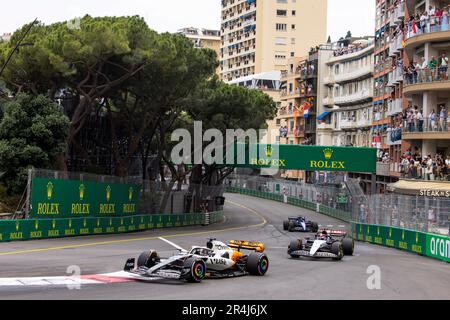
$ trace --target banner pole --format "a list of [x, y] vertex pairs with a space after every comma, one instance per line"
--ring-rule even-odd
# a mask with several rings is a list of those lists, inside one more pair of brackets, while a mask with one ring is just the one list
[[28, 174], [27, 187], [27, 191], [25, 209], [25, 216], [27, 219], [29, 218], [30, 208], [31, 187], [32, 177], [32, 170], [34, 170], [30, 168], [29, 170], [28, 168]]

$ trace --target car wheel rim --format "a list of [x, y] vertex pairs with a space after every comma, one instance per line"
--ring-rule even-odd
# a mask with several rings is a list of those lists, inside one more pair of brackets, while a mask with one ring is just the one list
[[268, 269], [269, 263], [267, 258], [263, 257], [260, 261], [259, 265], [259, 269], [261, 274], [265, 274], [266, 273]]
[[194, 276], [198, 279], [203, 279], [205, 275], [205, 266], [201, 263], [199, 262], [195, 264], [193, 268], [193, 272]]

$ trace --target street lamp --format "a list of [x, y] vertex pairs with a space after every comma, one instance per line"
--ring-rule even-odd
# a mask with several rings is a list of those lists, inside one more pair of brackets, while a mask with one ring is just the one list
[[2, 67], [0, 71], [0, 77], [1, 77], [4, 71], [11, 60], [15, 52], [19, 50], [20, 47], [31, 46], [35, 45], [34, 44], [30, 42], [23, 42], [26, 36], [28, 35], [32, 28], [37, 22], [37, 20], [38, 22], [37, 17], [30, 25], [26, 31], [13, 49], [8, 56], [8, 57], [5, 63]]

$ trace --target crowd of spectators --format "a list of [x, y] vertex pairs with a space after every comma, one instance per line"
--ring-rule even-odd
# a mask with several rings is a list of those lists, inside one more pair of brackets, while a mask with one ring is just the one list
[[426, 33], [441, 31], [445, 31], [449, 30], [449, 12], [450, 6], [445, 6], [441, 8], [430, 5], [427, 10], [422, 11], [410, 16], [409, 20], [405, 24], [405, 30], [408, 37], [410, 37]]
[[400, 165], [400, 171], [402, 178], [420, 179], [427, 180], [431, 180], [450, 181], [450, 155], [445, 155], [438, 153], [434, 155], [421, 156], [423, 155], [417, 147], [414, 153], [410, 150], [403, 155]]
[[445, 81], [449, 79], [448, 71], [448, 67], [449, 59], [446, 52], [442, 52], [441, 56], [437, 59], [433, 55], [428, 62], [424, 57], [421, 58], [421, 62], [414, 61], [410, 62], [409, 66], [404, 68], [404, 76], [406, 84], [414, 84], [427, 82], [440, 81]]
[[404, 125], [408, 132], [439, 132], [450, 131], [450, 110], [447, 112], [445, 105], [438, 105], [437, 111], [434, 109], [429, 112], [428, 115], [424, 115], [421, 109], [417, 106], [411, 106], [403, 112], [402, 116]]
[[334, 57], [342, 56], [360, 51], [366, 48], [367, 48], [368, 45], [360, 43], [356, 43], [354, 44], [350, 44], [350, 45], [346, 47], [342, 47], [335, 50], [334, 51]]

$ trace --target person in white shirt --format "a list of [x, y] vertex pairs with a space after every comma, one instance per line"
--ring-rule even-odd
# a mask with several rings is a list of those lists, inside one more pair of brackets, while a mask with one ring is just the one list
[[426, 76], [428, 68], [428, 63], [424, 56], [421, 59], [422, 63], [418, 68], [418, 72], [419, 72], [418, 76], [418, 80], [419, 82], [423, 82], [426, 81]]
[[427, 32], [427, 24], [429, 20], [428, 18], [428, 14], [425, 10], [420, 17], [420, 26], [422, 33], [423, 34]]
[[446, 54], [446, 52], [443, 52], [441, 57], [440, 60], [439, 68], [442, 81], [443, 80], [448, 80], [448, 64], [449, 60]]

